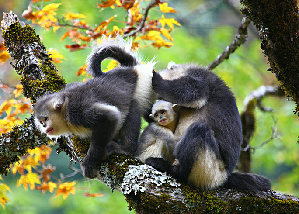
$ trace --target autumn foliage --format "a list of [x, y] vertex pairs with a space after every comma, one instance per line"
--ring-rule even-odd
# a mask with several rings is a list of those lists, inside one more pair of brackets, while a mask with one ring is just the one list
[[[114, 15], [92, 27], [85, 21], [86, 17], [84, 14], [79, 14], [66, 11], [60, 18], [56, 15], [62, 3], [51, 3], [51, 0], [45, 1], [41, 5], [41, 0], [32, 0], [27, 9], [23, 12], [22, 16], [33, 24], [45, 29], [55, 31], [60, 30], [64, 32], [59, 41], [67, 40], [69, 44], [65, 46], [70, 52], [91, 47], [92, 43], [98, 40], [104, 36], [114, 37], [119, 34], [125, 37], [133, 36], [133, 44], [132, 49], [149, 46], [153, 46], [159, 49], [163, 47], [170, 48], [173, 44], [173, 39], [171, 33], [175, 26], [181, 26], [174, 18], [166, 18], [165, 13], [176, 13], [177, 11], [167, 5], [167, 1], [154, 0], [150, 1], [146, 0], [113, 0], [101, 1], [94, 5], [100, 10], [120, 8], [126, 11], [126, 17], [120, 17]], [[52, 151], [51, 147], [54, 143], [50, 143], [49, 145], [29, 150], [27, 155], [21, 158], [19, 162], [14, 164], [10, 169], [12, 173], [21, 175], [16, 185], [22, 186], [27, 190], [28, 188], [53, 193], [57, 196], [62, 195], [64, 199], [70, 194], [75, 194], [75, 182], [66, 182], [62, 179], [56, 178], [52, 178], [51, 174], [55, 171], [56, 167], [46, 163]], [[0, 88], [10, 95], [10, 99], [3, 102], [0, 107], [0, 134], [11, 131], [13, 127], [22, 122], [21, 115], [32, 113], [30, 100], [26, 99], [22, 96], [22, 85], [11, 86], [0, 81]], [[11, 190], [6, 184], [1, 182], [2, 178], [0, 176], [0, 203], [5, 209], [5, 204], [10, 201], [6, 194]], [[54, 63], [62, 63], [66, 58], [55, 49], [49, 48], [48, 53], [51, 57]], [[0, 43], [0, 64], [8, 61], [10, 57], [5, 46]], [[86, 65], [82, 65], [78, 72], [76, 70], [78, 76], [86, 76]], [[88, 197], [101, 197], [102, 193], [84, 193]], [[150, 16], [148, 11], [155, 7], [155, 17], [160, 16], [159, 20]], [[117, 62], [111, 61], [106, 70], [109, 70], [117, 65]]]

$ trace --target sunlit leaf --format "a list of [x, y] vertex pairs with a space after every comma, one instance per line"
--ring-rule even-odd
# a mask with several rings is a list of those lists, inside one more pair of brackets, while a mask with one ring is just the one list
[[68, 11], [67, 14], [62, 15], [64, 16], [66, 20], [72, 20], [81, 18], [85, 18], [86, 16], [82, 14], [76, 14]]
[[60, 54], [57, 50], [50, 48], [48, 52], [48, 53], [55, 63], [62, 63], [62, 59], [65, 59], [63, 55]]
[[102, 193], [84, 193], [84, 196], [87, 197], [103, 197], [104, 194]]
[[69, 51], [74, 52], [72, 51], [76, 51], [82, 49], [84, 49], [88, 46], [85, 44], [81, 45], [75, 44], [71, 45], [66, 45], [65, 47], [69, 49]]
[[115, 68], [118, 64], [118, 62], [114, 60], [111, 60], [107, 66], [107, 68], [102, 71], [105, 72], [106, 72], [111, 70]]
[[28, 185], [30, 185], [30, 189], [34, 189], [36, 184], [40, 184], [42, 182], [38, 179], [38, 175], [39, 174], [30, 172], [25, 175], [20, 175], [22, 176], [18, 179], [17, 183], [17, 187], [21, 185], [23, 185], [25, 190], [29, 189], [28, 188]]
[[45, 183], [47, 182], [43, 182], [41, 186], [36, 186], [35, 189], [42, 191], [43, 195], [46, 191], [48, 191], [52, 193], [55, 189], [56, 187], [57, 189], [57, 184], [50, 181], [51, 182]]
[[171, 31], [164, 28], [161, 28], [160, 31], [162, 34], [164, 36], [171, 41], [173, 41], [173, 39], [169, 33]]
[[63, 183], [59, 184], [57, 191], [56, 196], [63, 195], [63, 199], [66, 199], [69, 195], [70, 193], [75, 194], [76, 189], [75, 189], [74, 185], [77, 183], [74, 182], [70, 182], [66, 183]]
[[17, 98], [18, 97], [22, 94], [23, 88], [24, 87], [20, 84], [19, 83], [16, 87], [16, 88], [13, 92], [15, 97]]
[[0, 54], [0, 63], [2, 64], [7, 61], [10, 57], [9, 53], [6, 51], [1, 51]]
[[[10, 200], [6, 195], [9, 190], [9, 192], [11, 191], [9, 187], [8, 188], [7, 184], [3, 183], [0, 183], [0, 204], [1, 204], [3, 208], [5, 208], [5, 204], [9, 202]], [[2, 181], [2, 178], [0, 174], [0, 178]]]
[[98, 7], [101, 8], [105, 8], [113, 6], [116, 2], [116, 0], [106, 0], [108, 1], [104, 1], [104, 2], [100, 4], [101, 3], [98, 3]]
[[174, 24], [175, 25], [181, 26], [182, 25], [173, 18], [165, 18], [164, 14], [163, 16], [162, 14], [162, 18], [159, 20], [163, 28], [164, 28], [165, 25], [167, 25], [172, 29], [174, 28]]
[[109, 19], [102, 22], [100, 24], [95, 30], [95, 31], [99, 31], [103, 29], [106, 29], [110, 22], [114, 20], [117, 16], [118, 15], [114, 15], [114, 16], [109, 18]]
[[163, 2], [165, 3], [160, 3], [159, 6], [160, 10], [164, 13], [177, 13], [177, 11], [173, 9], [173, 8], [168, 6], [167, 2]]
[[85, 76], [86, 74], [86, 70], [88, 65], [86, 63], [85, 65], [80, 67], [80, 68], [77, 72], [77, 76]]

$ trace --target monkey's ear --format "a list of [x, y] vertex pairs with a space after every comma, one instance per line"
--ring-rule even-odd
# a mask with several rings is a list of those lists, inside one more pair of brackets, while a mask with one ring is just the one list
[[63, 105], [64, 101], [64, 97], [58, 97], [53, 103], [53, 109], [56, 110], [60, 111]]
[[155, 119], [154, 118], [153, 114], [149, 114], [149, 116], [151, 119]]
[[55, 103], [53, 107], [55, 111], [56, 110], [61, 110], [62, 104], [58, 103]]
[[173, 103], [172, 108], [175, 112], [178, 112], [179, 108], [180, 107], [176, 104], [174, 104]]

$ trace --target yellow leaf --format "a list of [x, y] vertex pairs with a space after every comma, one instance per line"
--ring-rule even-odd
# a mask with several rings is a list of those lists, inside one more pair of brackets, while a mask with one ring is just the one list
[[42, 182], [38, 179], [38, 175], [39, 174], [30, 172], [25, 175], [20, 175], [22, 176], [18, 179], [17, 183], [17, 187], [21, 185], [22, 183], [23, 185], [25, 190], [29, 189], [28, 188], [28, 185], [30, 185], [30, 189], [34, 190], [33, 189], [35, 188], [35, 184], [39, 184]]
[[167, 2], [163, 3], [161, 3], [159, 4], [160, 10], [164, 13], [177, 13], [177, 11], [176, 11], [171, 7], [168, 6]]
[[69, 195], [70, 193], [75, 194], [76, 189], [75, 189], [74, 185], [77, 183], [73, 182], [66, 182], [68, 183], [63, 183], [59, 184], [58, 189], [56, 195], [56, 196], [63, 195], [63, 199], [66, 199]]
[[21, 95], [23, 90], [23, 86], [20, 84], [19, 83], [16, 87], [16, 88], [13, 92], [16, 98], [20, 96]]
[[[5, 204], [9, 202], [7, 201], [10, 201], [8, 197], [6, 195], [7, 191], [11, 192], [9, 191], [11, 191], [9, 187], [4, 183], [0, 183], [0, 203], [2, 206], [4, 210], [5, 208]], [[1, 178], [2, 180], [2, 177]]]
[[102, 22], [100, 24], [95, 30], [95, 31], [99, 31], [103, 29], [105, 30], [110, 22], [114, 20], [117, 15], [113, 15], [115, 16], [109, 18], [109, 19]]
[[53, 14], [56, 9], [57, 11], [58, 7], [62, 4], [60, 3], [54, 3], [50, 4], [46, 6], [42, 9], [43, 13], [46, 13]]
[[172, 29], [174, 28], [174, 24], [180, 26], [182, 25], [173, 18], [170, 18], [168, 19], [164, 17], [166, 16], [162, 15], [162, 18], [159, 20], [163, 28], [164, 28], [165, 25], [167, 25]]
[[60, 54], [57, 50], [50, 48], [48, 52], [49, 55], [51, 55], [51, 57], [55, 63], [62, 63], [62, 60], [60, 59], [65, 59], [63, 55]]
[[171, 41], [173, 41], [173, 39], [169, 33], [171, 31], [164, 28], [161, 28], [160, 31], [162, 34], [164, 36]]
[[111, 70], [115, 68], [118, 64], [118, 62], [114, 60], [111, 60], [107, 66], [107, 68], [102, 71], [105, 72], [106, 72]]
[[85, 15], [81, 14], [78, 14], [72, 13], [68, 11], [67, 14], [62, 15], [64, 16], [66, 20], [70, 20], [82, 18], [85, 18]]
[[9, 53], [6, 51], [1, 51], [0, 54], [0, 63], [2, 64], [7, 61], [10, 57]]

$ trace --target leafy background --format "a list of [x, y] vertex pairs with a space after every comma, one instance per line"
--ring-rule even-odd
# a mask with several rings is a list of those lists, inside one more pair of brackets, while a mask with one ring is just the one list
[[[165, 68], [170, 60], [179, 63], [185, 63], [194, 62], [204, 66], [212, 62], [231, 42], [241, 21], [241, 17], [234, 14], [224, 1], [220, 1], [201, 13], [192, 14], [193, 9], [206, 2], [202, 1], [174, 1], [168, 1], [168, 4], [177, 10], [179, 14], [166, 14], [169, 18], [173, 17], [181, 23], [183, 27], [176, 27], [172, 33], [174, 46], [170, 48], [163, 48], [159, 49], [151, 47], [145, 41], [140, 50], [141, 54], [145, 56], [145, 60], [149, 60], [155, 57], [158, 62], [156, 66], [157, 70]], [[274, 124], [273, 117], [277, 120], [277, 129], [280, 135], [280, 139], [275, 139], [254, 152], [252, 159], [253, 172], [270, 178], [275, 191], [279, 191], [299, 197], [299, 147], [296, 143], [299, 129], [298, 119], [293, 113], [294, 103], [286, 98], [267, 97], [263, 101], [264, 105], [273, 109], [274, 113], [265, 113], [256, 108], [256, 130], [250, 144], [255, 148], [271, 137], [271, 128]], [[76, 180], [76, 193], [65, 200], [60, 196], [55, 197], [51, 194], [33, 190], [25, 190], [16, 186], [17, 177], [10, 175], [2, 179], [10, 186], [11, 192], [7, 194], [11, 200], [0, 213], [129, 213], [124, 197], [120, 192], [113, 192], [102, 183], [95, 181], [89, 181], [78, 175], [69, 179], [70, 182]], [[273, 85], [277, 84], [275, 76], [267, 70], [269, 66], [260, 48], [260, 42], [255, 31], [250, 29], [248, 41], [223, 63], [214, 70], [229, 86], [236, 97], [240, 113], [243, 107], [243, 101], [248, 94], [262, 85]], [[58, 70], [67, 82], [82, 81], [83, 77], [77, 77], [76, 73], [85, 62], [86, 58], [90, 52], [90, 48], [70, 53], [64, 46], [69, 44], [70, 40], [59, 41], [64, 33], [61, 29], [55, 33], [51, 30], [47, 31], [43, 28], [35, 27], [36, 31], [40, 36], [46, 47], [55, 49], [64, 56], [63, 63], [56, 64]], [[86, 15], [86, 21], [91, 25], [101, 22], [116, 14], [120, 17], [124, 16], [123, 10], [117, 8], [100, 11], [96, 5], [99, 1], [89, 0], [82, 1], [66, 0], [52, 2], [62, 3], [57, 14], [69, 11]], [[67, 168], [69, 163], [68, 157], [62, 152], [58, 155], [53, 152], [48, 162], [56, 166], [55, 176], [59, 177], [60, 173], [67, 174], [73, 172]], [[27, 7], [30, 1], [7, 0], [0, 0], [0, 10], [7, 12], [12, 9], [20, 18], [22, 13]], [[18, 78], [8, 63], [0, 65], [0, 78], [13, 85], [18, 82]], [[84, 197], [85, 192], [98, 193], [103, 193], [102, 197]], [[4, 93], [0, 88], [1, 103], [4, 99]], [[122, 22], [113, 22], [113, 25], [124, 26]], [[155, 16], [157, 11], [152, 10], [149, 15]]]

